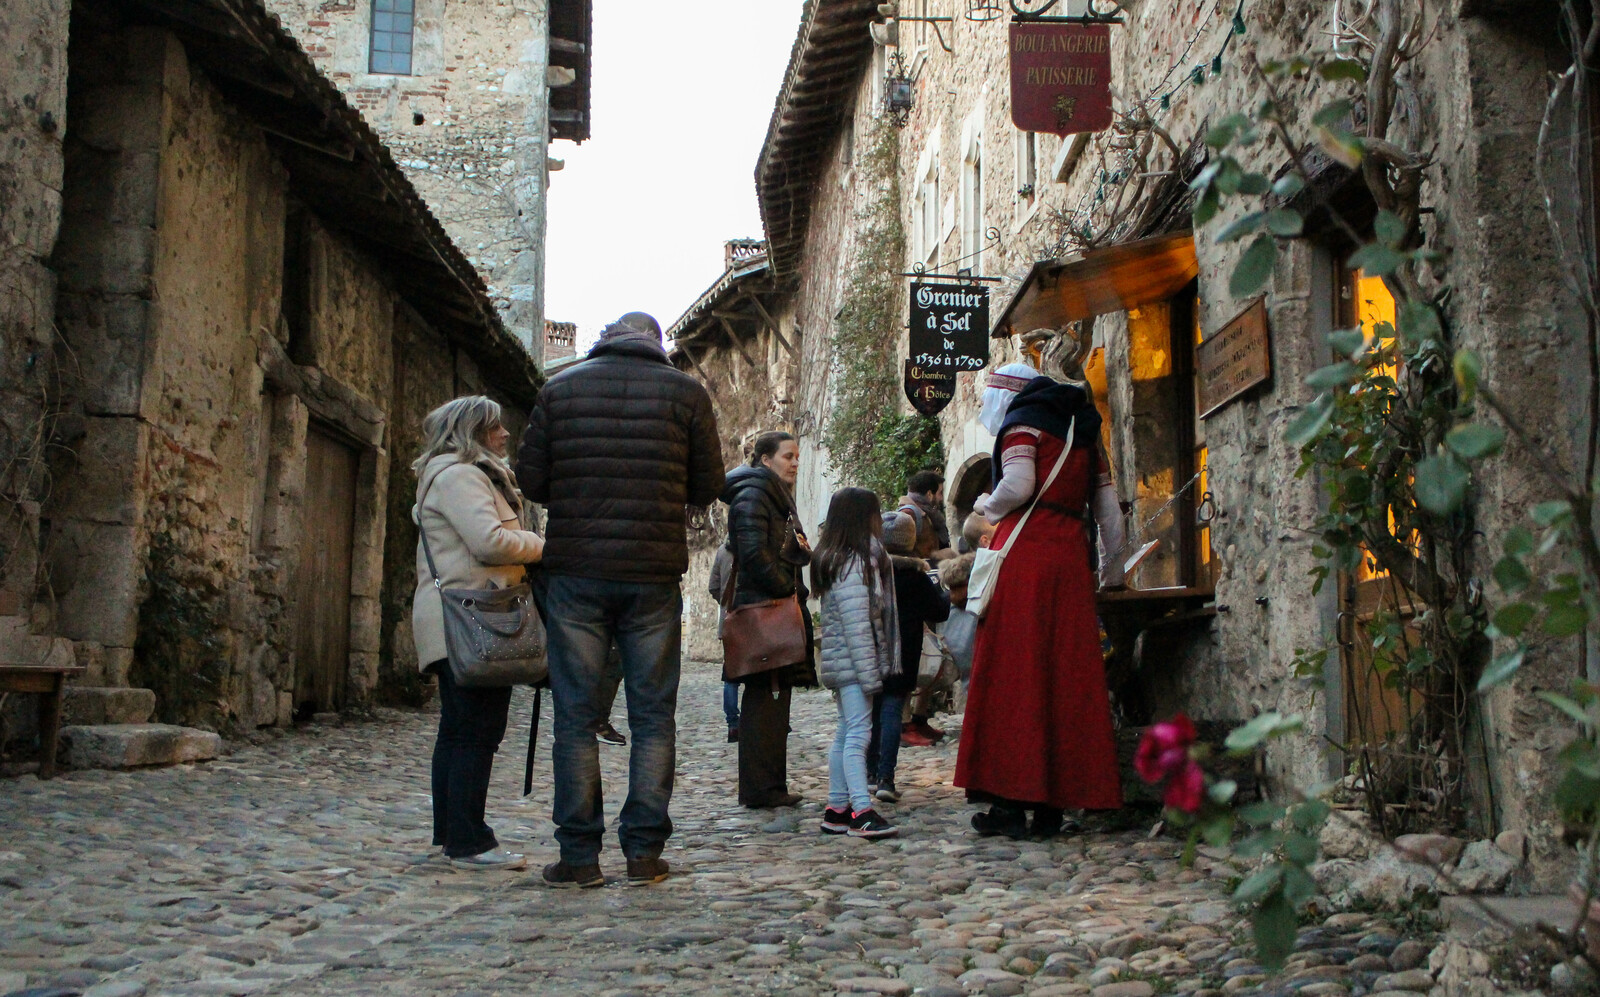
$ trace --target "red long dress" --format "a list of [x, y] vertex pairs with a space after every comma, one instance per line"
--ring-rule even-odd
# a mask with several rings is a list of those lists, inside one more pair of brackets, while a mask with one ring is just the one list
[[[1066, 809], [1115, 809], [1123, 803], [1095, 605], [1096, 582], [1092, 571], [1085, 523], [1066, 510], [1087, 510], [1093, 486], [1102, 471], [1096, 447], [1079, 447], [1072, 452], [1005, 559], [989, 608], [978, 630], [954, 783], [969, 790], [1020, 803]], [[1037, 438], [1036, 479], [1041, 485], [1061, 453], [1063, 440], [1044, 432]], [[1001, 547], [1026, 510], [1026, 503], [1003, 518], [990, 544]], [[1007, 432], [1003, 448], [1034, 444], [1030, 434]]]

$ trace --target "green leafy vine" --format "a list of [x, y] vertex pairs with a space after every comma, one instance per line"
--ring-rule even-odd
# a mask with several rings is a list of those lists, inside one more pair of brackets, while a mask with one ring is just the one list
[[844, 276], [841, 310], [830, 338], [830, 359], [834, 376], [833, 411], [822, 436], [833, 470], [841, 480], [874, 490], [888, 501], [900, 494], [907, 476], [925, 467], [942, 467], [944, 456], [938, 419], [900, 411], [896, 347], [900, 337], [903, 286], [898, 274], [905, 256], [905, 234], [899, 213], [898, 132], [882, 122], [874, 122], [858, 147], [856, 164], [859, 180], [866, 192], [856, 228], [857, 236]]

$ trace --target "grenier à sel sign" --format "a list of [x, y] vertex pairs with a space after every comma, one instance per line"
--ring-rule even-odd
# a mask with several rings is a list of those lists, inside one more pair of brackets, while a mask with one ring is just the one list
[[1108, 24], [1084, 24], [1017, 22], [1010, 25], [1010, 51], [1012, 118], [1020, 130], [1064, 135], [1105, 130], [1112, 124], [1110, 29]]
[[913, 282], [910, 291], [909, 357], [906, 363], [905, 391], [914, 408], [925, 415], [935, 415], [944, 408], [954, 396], [957, 372], [982, 370], [989, 362], [989, 289], [982, 285], [936, 282]]

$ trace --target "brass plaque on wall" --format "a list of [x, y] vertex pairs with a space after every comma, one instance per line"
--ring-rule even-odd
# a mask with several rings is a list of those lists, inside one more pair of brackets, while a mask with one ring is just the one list
[[1198, 405], [1202, 419], [1209, 416], [1246, 391], [1268, 380], [1271, 375], [1271, 343], [1264, 296], [1258, 299], [1222, 328], [1199, 344], [1196, 350], [1196, 367], [1198, 374]]

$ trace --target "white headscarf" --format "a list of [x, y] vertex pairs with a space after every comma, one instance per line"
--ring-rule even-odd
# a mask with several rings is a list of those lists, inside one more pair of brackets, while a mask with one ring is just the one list
[[978, 420], [991, 435], [998, 435], [1009, 406], [1020, 390], [1032, 379], [1041, 376], [1040, 372], [1025, 363], [1014, 363], [1003, 366], [987, 376]]

